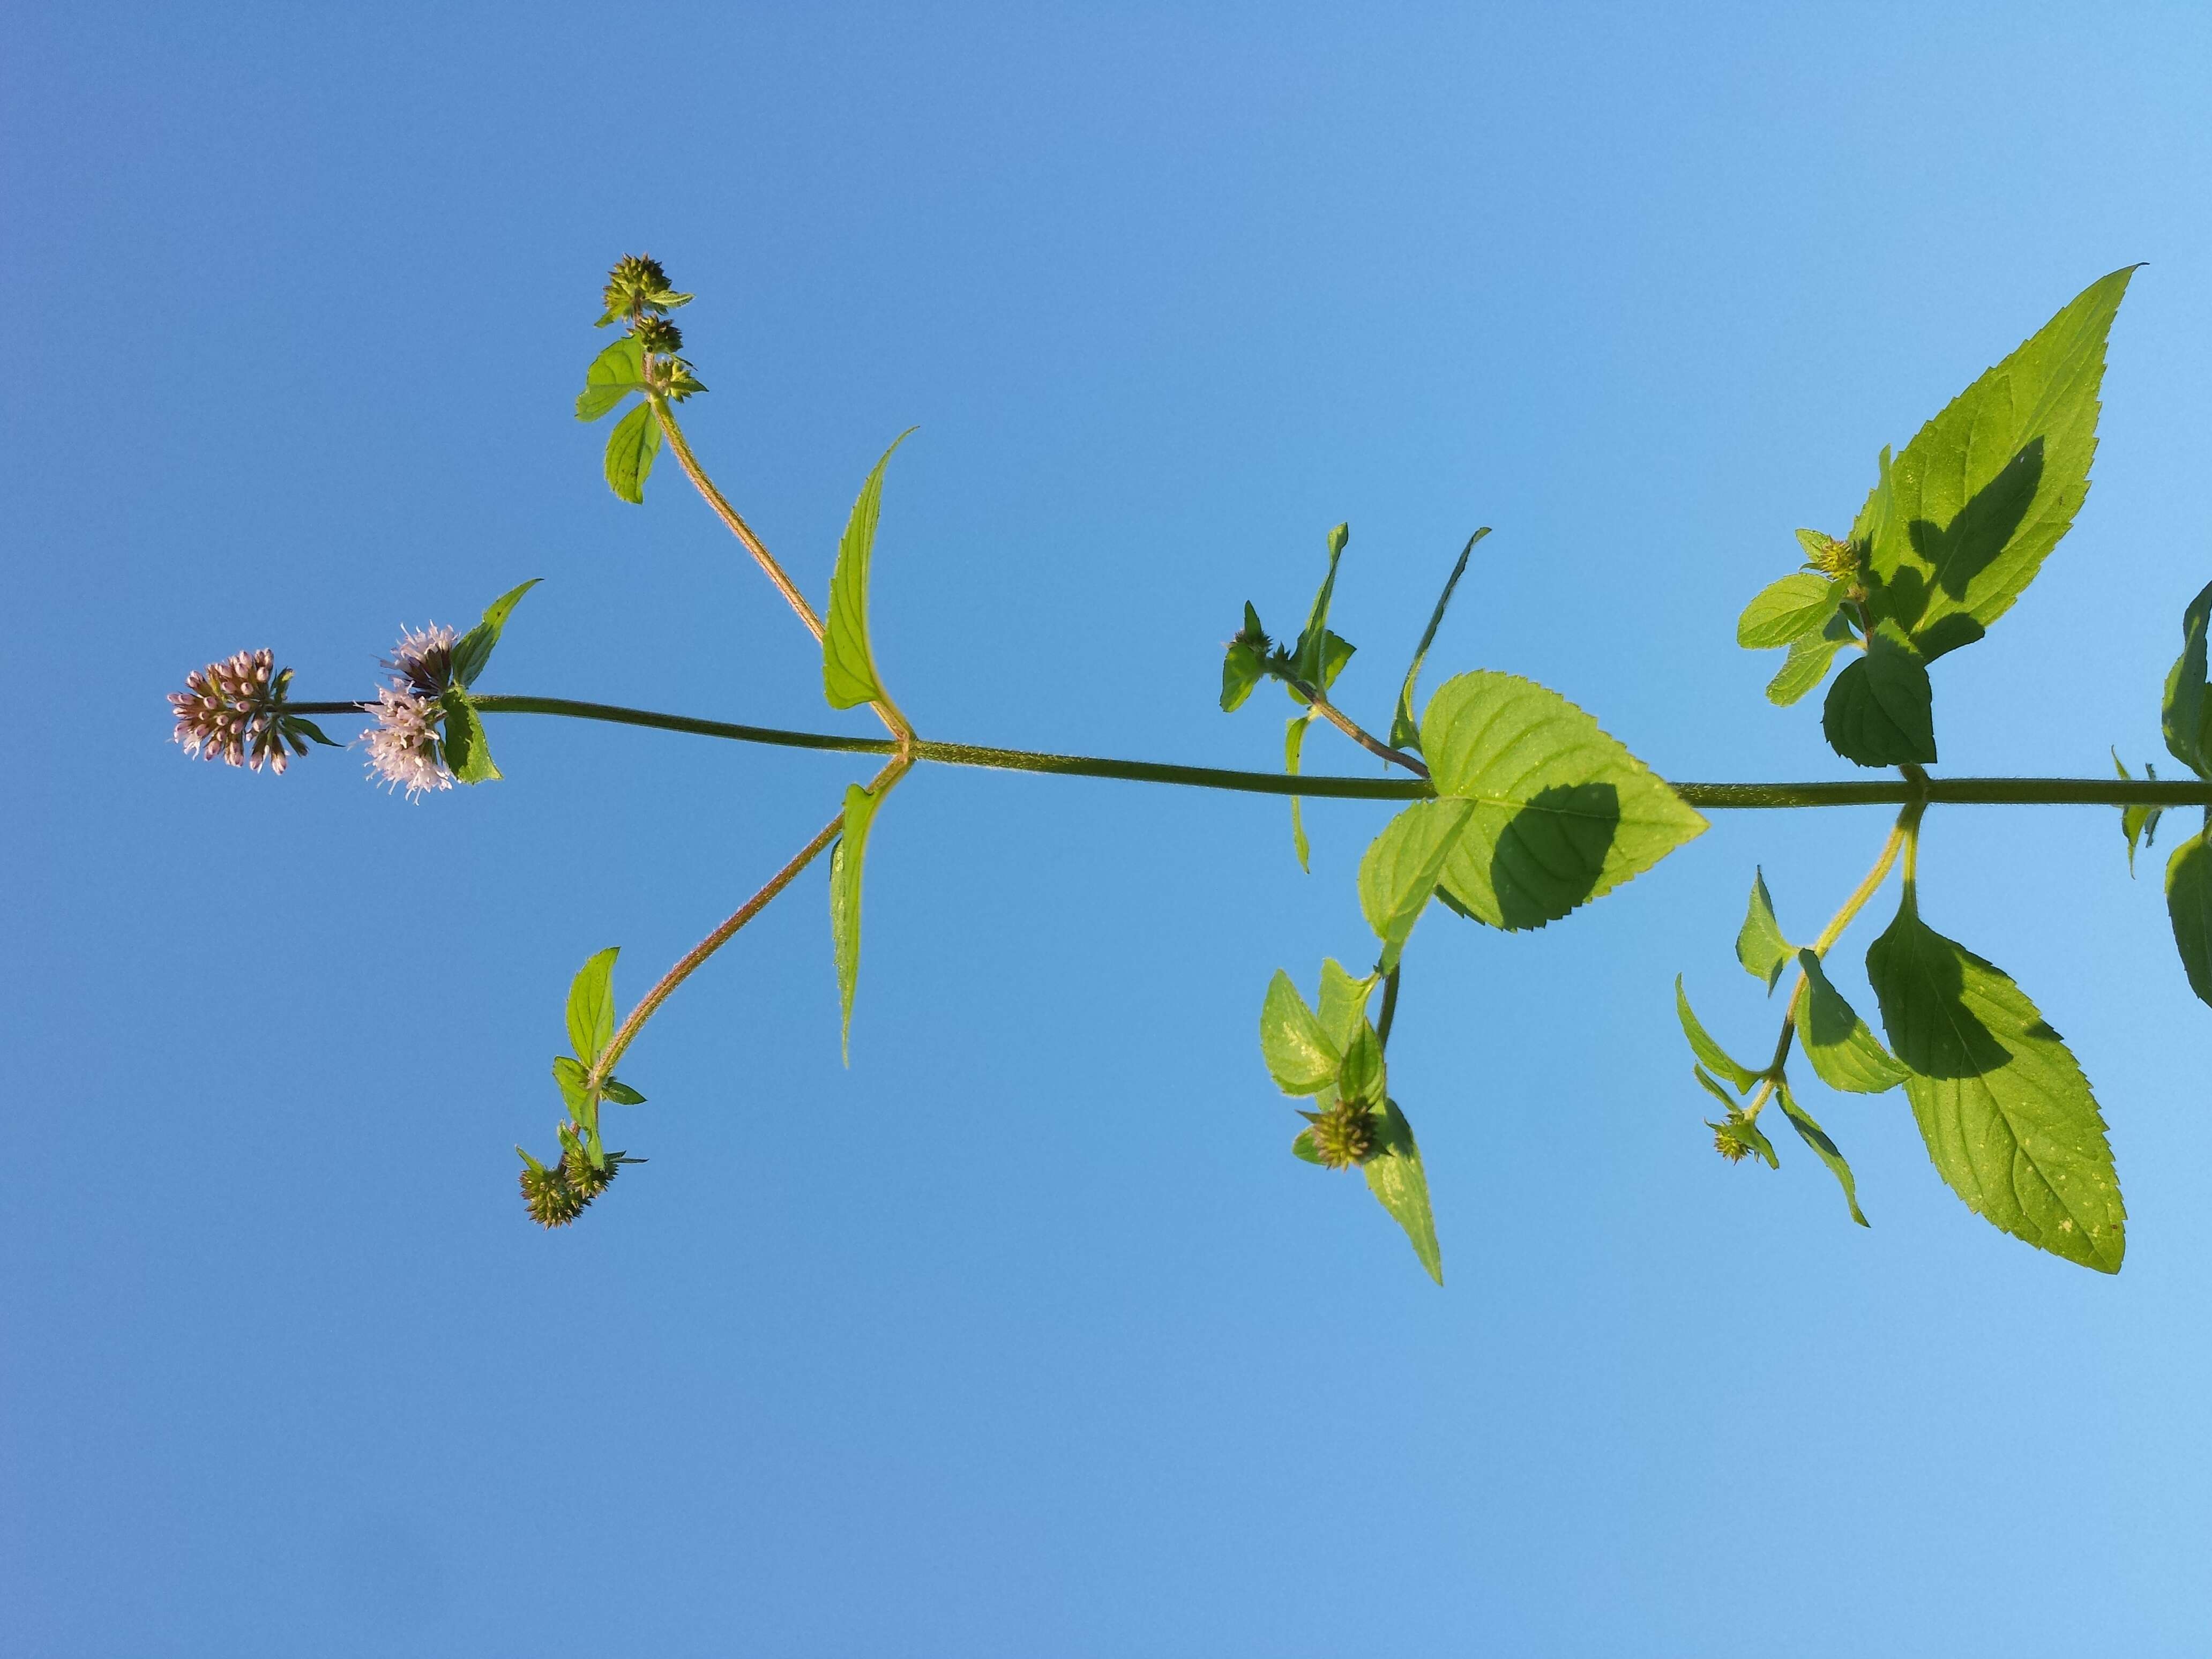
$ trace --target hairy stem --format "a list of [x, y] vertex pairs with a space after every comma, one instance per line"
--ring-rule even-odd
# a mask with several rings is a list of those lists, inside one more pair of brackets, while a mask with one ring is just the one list
[[1358, 744], [1386, 763], [1407, 769], [1425, 781], [1431, 775], [1425, 763], [1377, 739], [1329, 702], [1322, 691], [1297, 677], [1285, 676], [1285, 684], [1310, 703], [1313, 710]]

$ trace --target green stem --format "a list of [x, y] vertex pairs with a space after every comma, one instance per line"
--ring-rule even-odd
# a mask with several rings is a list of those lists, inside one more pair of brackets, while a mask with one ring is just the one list
[[1377, 1042], [1386, 1048], [1393, 1025], [1399, 997], [1401, 966], [1393, 966], [1385, 977], [1382, 1004], [1376, 1024]]
[[[2212, 783], [2199, 781], [2045, 778], [1933, 778], [1918, 786], [1904, 780], [1792, 782], [1678, 782], [1669, 785], [1686, 804], [1705, 810], [1771, 810], [1908, 804], [2146, 806], [2212, 808]], [[1282, 796], [1400, 800], [1431, 799], [1436, 791], [1422, 780], [1284, 774], [1103, 758], [917, 740], [911, 744], [912, 757], [949, 764], [1187, 786]], [[895, 740], [763, 727], [568, 699], [473, 693], [470, 701], [481, 713], [554, 715], [644, 727], [764, 745], [889, 756], [900, 750]], [[373, 702], [289, 703], [290, 712], [308, 716], [374, 713]]]
[[1426, 780], [1431, 775], [1425, 763], [1374, 738], [1349, 716], [1332, 704], [1320, 689], [1296, 677], [1285, 675], [1285, 684], [1310, 705], [1311, 709], [1387, 764], [1395, 764], [1413, 772], [1417, 777]]

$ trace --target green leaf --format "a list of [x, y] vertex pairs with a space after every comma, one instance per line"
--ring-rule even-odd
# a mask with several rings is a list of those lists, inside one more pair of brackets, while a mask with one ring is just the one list
[[1832, 617], [1822, 632], [1794, 641], [1783, 665], [1770, 682], [1765, 693], [1769, 700], [1778, 706], [1790, 706], [1799, 701], [1826, 678], [1836, 652], [1855, 637], [1848, 620], [1840, 612]]
[[440, 695], [439, 702], [443, 714], [441, 744], [447, 764], [459, 781], [471, 785], [500, 779], [501, 775], [491, 759], [487, 738], [479, 716], [463, 690], [450, 690]]
[[1795, 957], [1796, 948], [1787, 942], [1776, 920], [1761, 870], [1757, 870], [1745, 920], [1738, 934], [1735, 949], [1739, 961], [1747, 972], [1765, 984], [1770, 995], [1785, 965]]
[[1910, 884], [1896, 919], [1869, 951], [1867, 964], [1894, 1054], [1911, 1070], [1905, 1085], [1930, 1158], [1943, 1177], [1974, 1212], [2033, 1245], [2101, 1272], [2118, 1272], [2124, 1250], [2124, 1211], [2103, 1121], [2087, 1080], [2064, 1043], [2014, 982], [1994, 965], [1926, 927]]
[[[2129, 870], [2131, 878], [2135, 876], [2134, 860], [2139, 845], [2147, 848], [2154, 845], [2155, 831], [2165, 809], [2158, 806], [2132, 805], [2122, 808], [2122, 830], [2127, 842]], [[2117, 774], [2121, 780], [2131, 780], [2131, 775], [2113, 748], [2112, 753]], [[2155, 766], [2146, 763], [2146, 778], [2155, 781]]]
[[1762, 1074], [1735, 1060], [1710, 1035], [1695, 1015], [1687, 999], [1681, 975], [1678, 975], [1675, 987], [1678, 1019], [1693, 1052], [1701, 1063], [1732, 1080], [1740, 1094], [1750, 1090]]
[[573, 979], [566, 1006], [566, 1026], [574, 1054], [588, 1071], [611, 1039], [614, 1027], [611, 975], [620, 947], [611, 947], [590, 957]]
[[2160, 715], [2163, 732], [2169, 751], [2201, 776], [2212, 775], [2212, 755], [2208, 755], [2205, 742], [2208, 620], [2212, 620], [2212, 586], [2208, 586], [2186, 606], [2184, 615], [2185, 648], [2170, 670], [2165, 686]]
[[846, 1065], [849, 1065], [849, 1031], [860, 957], [862, 880], [865, 859], [872, 818], [882, 798], [860, 785], [848, 785], [845, 794], [842, 832], [832, 854], [830, 890], [834, 956], [842, 1008], [842, 1039]]
[[1907, 1072], [1886, 1051], [1861, 1018], [1827, 978], [1820, 957], [1809, 948], [1796, 952], [1796, 962], [1805, 975], [1804, 1001], [1800, 1012], [1799, 1032], [1807, 1056], [1815, 1073], [1831, 1088], [1845, 1092], [1874, 1094], [1885, 1091], [1906, 1080]]
[[[1340, 556], [1348, 541], [1348, 524], [1339, 524], [1328, 536], [1329, 564], [1326, 576], [1316, 593], [1306, 627], [1302, 632], [1293, 653], [1293, 672], [1297, 678], [1325, 690], [1334, 672], [1340, 671], [1344, 662], [1339, 660], [1331, 667], [1327, 623]], [[1351, 649], [1338, 640], [1346, 660]]]
[[543, 579], [532, 579], [505, 592], [485, 611], [478, 624], [456, 641], [451, 655], [453, 679], [463, 689], [473, 684], [488, 665], [507, 620], [525, 594]]
[[1736, 627], [1737, 643], [1747, 649], [1763, 649], [1788, 645], [1805, 637], [1817, 637], [1844, 598], [1844, 584], [1817, 574], [1801, 572], [1780, 578], [1757, 594], [1741, 616]]
[[[1308, 718], [1303, 714], [1294, 716], [1289, 720], [1285, 735], [1285, 771], [1294, 776], [1299, 772], [1303, 744], [1309, 723]], [[1290, 803], [1294, 850], [1302, 870], [1310, 872], [1310, 844], [1303, 825], [1300, 799], [1293, 795]]]
[[1241, 641], [1232, 641], [1226, 647], [1223, 666], [1220, 706], [1224, 713], [1233, 713], [1248, 700], [1254, 688], [1265, 676], [1264, 659], [1259, 652]]
[[1842, 1188], [1852, 1219], [1863, 1227], [1869, 1225], [1856, 1200], [1855, 1177], [1848, 1163], [1824, 1129], [1796, 1100], [1785, 1080], [1778, 1084], [1775, 1098], [1790, 1124], [1832, 1172]]
[[1869, 545], [1874, 615], [1893, 619], [1913, 635], [1925, 659], [1970, 641], [2015, 603], [2070, 524], [2086, 496], [2094, 453], [2107, 333], [2133, 270], [2129, 267], [2093, 283], [2002, 362], [1984, 374], [1917, 433], [1890, 469], [1887, 506], [1871, 496], [1853, 537]]
[[1844, 757], [1864, 767], [1884, 767], [1908, 763], [1933, 763], [1937, 758], [1932, 725], [1932, 690], [1923, 659], [1893, 621], [1881, 623], [1866, 654], [1844, 669], [1830, 689], [1823, 711], [1823, 731], [1832, 748]]
[[1317, 1166], [1326, 1167], [1316, 1147], [1313, 1130], [1310, 1127], [1299, 1132], [1293, 1140], [1291, 1149], [1293, 1155], [1303, 1160]]
[[580, 1123], [592, 1121], [593, 1100], [586, 1066], [570, 1055], [556, 1057], [552, 1064], [552, 1073], [571, 1118]]
[[623, 1105], [637, 1105], [646, 1103], [646, 1097], [627, 1085], [611, 1078], [604, 1085], [605, 1098]]
[[1342, 1046], [1332, 1040], [1286, 974], [1278, 969], [1268, 984], [1262, 1008], [1260, 1035], [1263, 1055], [1272, 1077], [1286, 1094], [1301, 1097], [1315, 1095], [1334, 1085], [1342, 1060]]
[[868, 475], [854, 502], [839, 545], [823, 644], [825, 695], [832, 708], [847, 708], [882, 700], [884, 695], [872, 654], [869, 623], [869, 590], [872, 548], [878, 526], [884, 474], [888, 460], [915, 428], [910, 428], [893, 441]]
[[1441, 1261], [1425, 1170], [1413, 1131], [1395, 1101], [1385, 1100], [1375, 1150], [1361, 1166], [1370, 1192], [1404, 1231], [1418, 1257], [1436, 1284], [1443, 1285]]
[[1467, 568], [1474, 547], [1492, 532], [1489, 526], [1481, 526], [1469, 538], [1443, 588], [1410, 663], [1394, 714], [1389, 743], [1391, 747], [1418, 753], [1419, 744], [1419, 723], [1413, 707], [1419, 673], [1457, 585]]
[[1376, 986], [1381, 982], [1381, 974], [1356, 980], [1333, 957], [1322, 964], [1318, 1011], [1319, 1023], [1329, 1042], [1340, 1053], [1347, 1051], [1365, 1018], [1364, 1010]]
[[1450, 848], [1438, 886], [1458, 908], [1492, 926], [1511, 929], [1543, 926], [1637, 875], [1707, 828], [1705, 820], [1583, 711], [1551, 690], [1514, 675], [1480, 670], [1450, 679], [1432, 696], [1422, 720], [1422, 743], [1440, 796], [1473, 802], [1463, 831]]
[[1382, 970], [1395, 965], [1413, 927], [1442, 877], [1458, 842], [1477, 815], [1475, 804], [1457, 798], [1417, 802], [1394, 817], [1370, 846], [1362, 860], [1358, 883], [1363, 915], [1383, 945]]
[[1756, 1152], [1771, 1169], [1779, 1170], [1778, 1156], [1771, 1142], [1751, 1115], [1747, 1115], [1701, 1066], [1693, 1066], [1693, 1077], [1725, 1109], [1722, 1122], [1706, 1121], [1706, 1126], [1717, 1131], [1717, 1143], [1723, 1135]]
[[624, 336], [601, 351], [587, 368], [586, 390], [576, 398], [576, 418], [586, 422], [598, 421], [632, 394], [645, 391], [642, 346], [635, 337]]
[[639, 404], [617, 423], [610, 434], [605, 458], [605, 474], [611, 489], [620, 498], [633, 504], [642, 504], [642, 489], [661, 442], [661, 432], [649, 401]]
[[2200, 1000], [2212, 1006], [2212, 843], [2203, 831], [2177, 846], [2168, 861], [2166, 879], [2166, 899], [2174, 939], [2191, 988]]
[[1387, 1097], [1387, 1071], [1382, 1047], [1373, 1026], [1363, 1018], [1346, 1048], [1334, 1081], [1339, 1100], [1354, 1106], [1379, 1107]]

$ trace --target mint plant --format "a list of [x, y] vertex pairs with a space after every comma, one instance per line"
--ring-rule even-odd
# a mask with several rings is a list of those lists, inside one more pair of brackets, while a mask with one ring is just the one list
[[[670, 314], [691, 301], [650, 257], [628, 257], [610, 272], [597, 325], [623, 329], [586, 367], [577, 418], [605, 421], [605, 477], [617, 496], [639, 504], [663, 445], [820, 647], [825, 701], [873, 712], [882, 738], [787, 731], [562, 698], [479, 690], [503, 631], [534, 580], [501, 595], [471, 630], [410, 629], [383, 659], [386, 683], [357, 701], [296, 702], [271, 651], [242, 652], [192, 673], [173, 698], [176, 738], [191, 756], [277, 773], [328, 738], [314, 719], [359, 714], [370, 775], [410, 798], [495, 780], [486, 716], [558, 716], [875, 757], [880, 765], [766, 883], [617, 1017], [613, 947], [590, 955], [573, 980], [564, 1014], [569, 1048], [551, 1064], [562, 1111], [550, 1159], [518, 1148], [527, 1212], [546, 1227], [573, 1224], [635, 1158], [606, 1146], [602, 1109], [645, 1103], [615, 1069], [673, 991], [826, 853], [830, 933], [847, 1064], [861, 957], [865, 861], [871, 832], [896, 786], [919, 764], [976, 766], [1279, 795], [1289, 800], [1293, 855], [1309, 863], [1303, 800], [1359, 799], [1403, 803], [1360, 860], [1357, 896], [1372, 939], [1322, 961], [1310, 1001], [1290, 971], [1276, 971], [1260, 998], [1260, 1049], [1267, 1074], [1297, 1106], [1289, 1152], [1324, 1171], [1357, 1171], [1437, 1283], [1443, 1275], [1432, 1201], [1413, 1124], [1390, 1088], [1389, 1054], [1407, 946], [1432, 908], [1506, 933], [1549, 926], [1650, 869], [1707, 827], [1701, 811], [1892, 803], [1900, 810], [1869, 872], [1809, 940], [1785, 926], [1761, 872], [1755, 872], [1735, 954], [1770, 998], [1789, 981], [1771, 1059], [1743, 1063], [1701, 1023], [1678, 975], [1675, 1005], [1716, 1149], [1728, 1161], [1779, 1165], [1770, 1109], [1835, 1176], [1852, 1220], [1867, 1224], [1848, 1158], [1803, 1103], [1790, 1061], [1843, 1094], [1904, 1093], [1938, 1173], [1974, 1212], [2029, 1244], [2106, 1273], [2121, 1266], [2126, 1218], [2101, 1110], [2070, 1050], [2004, 971], [1923, 920], [1916, 865], [1926, 812], [1941, 804], [2091, 805], [2118, 808], [2130, 869], [2168, 807], [2212, 808], [2211, 585], [2190, 605], [2160, 708], [2166, 745], [2194, 781], [2134, 778], [2115, 751], [2116, 778], [1938, 778], [1933, 664], [1977, 641], [2020, 599], [2087, 498], [2107, 337], [2133, 268], [2095, 282], [1893, 453], [1881, 450], [1869, 495], [1844, 535], [1799, 529], [1800, 565], [1758, 592], [1736, 623], [1741, 646], [1786, 653], [1766, 696], [1789, 706], [1827, 683], [1820, 729], [1840, 758], [1895, 775], [1828, 782], [1668, 783], [1605, 732], [1594, 716], [1531, 680], [1490, 668], [1455, 674], [1420, 701], [1423, 666], [1486, 526], [1459, 550], [1377, 738], [1334, 700], [1355, 647], [1329, 627], [1350, 526], [1329, 532], [1322, 579], [1294, 639], [1276, 640], [1249, 602], [1222, 659], [1220, 708], [1234, 714], [1273, 680], [1291, 702], [1280, 774], [925, 741], [887, 690], [872, 647], [868, 591], [887, 471], [902, 433], [866, 473], [839, 543], [825, 614], [820, 615], [698, 463], [676, 407], [703, 392]], [[2171, 851], [2165, 884], [2174, 938], [2192, 989], [2212, 1005], [2212, 827]], [[1836, 988], [1826, 959], [1896, 874], [1898, 909], [1865, 954], [1882, 1036]], [[1386, 767], [1371, 777], [1304, 772], [1306, 737], [1320, 721]]]

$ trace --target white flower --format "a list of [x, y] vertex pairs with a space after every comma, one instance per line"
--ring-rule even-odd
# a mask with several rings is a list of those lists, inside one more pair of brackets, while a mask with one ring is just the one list
[[438, 726], [439, 707], [434, 699], [419, 695], [400, 684], [380, 690], [374, 723], [361, 738], [368, 749], [369, 774], [392, 787], [404, 788], [410, 801], [429, 791], [450, 789], [455, 779], [445, 762]]
[[390, 672], [395, 687], [434, 696], [451, 685], [452, 651], [458, 635], [451, 626], [431, 624], [421, 629], [406, 629], [390, 656], [381, 665]]

